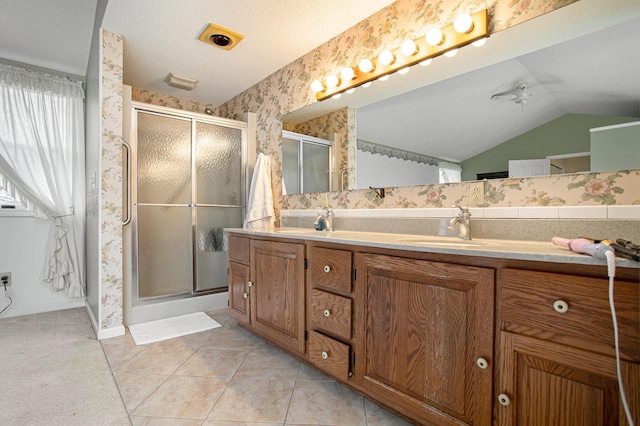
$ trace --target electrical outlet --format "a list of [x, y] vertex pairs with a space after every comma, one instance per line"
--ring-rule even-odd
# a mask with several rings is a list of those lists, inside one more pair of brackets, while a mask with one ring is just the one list
[[485, 186], [483, 181], [479, 181], [477, 182], [471, 182], [469, 189], [469, 200], [470, 198], [469, 205], [479, 206], [484, 204]]
[[9, 272], [4, 272], [0, 273], [0, 286], [4, 287], [5, 286], [11, 286], [11, 273]]

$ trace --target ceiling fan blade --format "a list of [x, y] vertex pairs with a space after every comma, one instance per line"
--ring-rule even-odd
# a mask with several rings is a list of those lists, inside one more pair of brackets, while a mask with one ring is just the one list
[[490, 98], [493, 100], [513, 100], [517, 98], [517, 95], [515, 94], [497, 94], [499, 95], [494, 95]]

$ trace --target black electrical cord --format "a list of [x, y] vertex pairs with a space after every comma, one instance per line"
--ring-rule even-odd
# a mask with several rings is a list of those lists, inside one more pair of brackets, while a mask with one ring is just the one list
[[5, 308], [0, 311], [0, 315], [1, 315], [12, 305], [13, 301], [8, 292], [6, 282], [4, 285], [5, 296], [9, 298], [10, 302]]

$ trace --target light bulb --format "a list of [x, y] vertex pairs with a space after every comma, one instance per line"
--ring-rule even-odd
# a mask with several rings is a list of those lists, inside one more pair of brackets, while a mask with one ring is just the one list
[[343, 81], [347, 81], [352, 80], [356, 77], [355, 71], [350, 67], [346, 67], [342, 69], [341, 73], [341, 77]]
[[432, 28], [434, 29], [429, 30], [426, 35], [426, 40], [428, 44], [432, 46], [436, 46], [440, 44], [444, 41], [444, 36], [441, 30], [437, 28]]
[[331, 97], [334, 99], [339, 99], [341, 96], [340, 92], [339, 94], [336, 94]]
[[390, 65], [395, 62], [395, 57], [392, 52], [388, 50], [384, 50], [379, 54], [378, 59], [381, 64], [386, 65]]
[[406, 68], [403, 68], [399, 70], [398, 71], [399, 74], [404, 75], [408, 73], [410, 69], [409, 67], [404, 67]]
[[465, 13], [460, 15], [455, 19], [454, 24], [454, 29], [457, 33], [464, 34], [469, 33], [473, 28], [473, 23], [472, 19], [470, 15]]
[[484, 45], [486, 43], [487, 39], [486, 37], [477, 40], [471, 43], [472, 45], [476, 47], [480, 47]]
[[420, 66], [421, 64], [421, 66], [425, 67], [431, 64], [432, 60], [430, 57], [429, 59], [427, 59], [419, 63]]
[[416, 44], [413, 40], [405, 40], [401, 45], [400, 50], [403, 55], [407, 57], [413, 56], [414, 55], [418, 52], [418, 48]]
[[374, 66], [372, 61], [370, 59], [367, 58], [363, 59], [359, 62], [358, 68], [361, 72], [366, 73], [372, 72], [374, 70]]
[[326, 81], [327, 87], [332, 88], [337, 87], [340, 83], [340, 79], [335, 75], [329, 75], [326, 79]]
[[372, 82], [370, 81], [368, 82], [367, 82], [361, 85], [360, 87], [367, 88], [371, 86]]
[[458, 49], [453, 49], [444, 53], [444, 56], [448, 57], [452, 57], [456, 55], [458, 53]]
[[390, 76], [388, 75], [389, 74], [385, 75], [379, 78], [378, 80], [380, 81], [384, 81], [388, 80]]
[[344, 92], [348, 94], [354, 93], [355, 89], [356, 88], [352, 88], [347, 90]]
[[325, 86], [324, 85], [321, 81], [317, 80], [314, 80], [311, 84], [311, 90], [315, 93], [321, 92], [325, 90]]

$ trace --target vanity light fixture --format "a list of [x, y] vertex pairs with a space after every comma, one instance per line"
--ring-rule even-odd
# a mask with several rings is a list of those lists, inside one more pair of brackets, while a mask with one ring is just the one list
[[341, 76], [342, 80], [346, 82], [350, 80], [353, 80], [356, 76], [356, 74], [352, 67], [344, 67], [341, 72]]
[[432, 63], [432, 59], [430, 58], [428, 59], [427, 59], [419, 63], [419, 65], [425, 67], [431, 64]]
[[444, 56], [448, 57], [452, 57], [456, 55], [458, 51], [458, 49], [453, 49], [444, 53]]
[[454, 29], [457, 33], [464, 34], [470, 32], [473, 28], [473, 21], [470, 15], [465, 13], [460, 15], [455, 19], [454, 24]]
[[434, 28], [430, 30], [427, 33], [425, 38], [427, 43], [431, 46], [437, 46], [443, 43], [444, 41], [444, 36], [442, 32], [439, 28]]
[[413, 40], [405, 40], [401, 45], [400, 50], [403, 55], [407, 57], [413, 56], [414, 55], [418, 53], [418, 48], [416, 44]]
[[363, 73], [369, 73], [374, 71], [375, 69], [373, 62], [370, 59], [367, 58], [363, 59], [359, 62], [358, 69]]
[[[311, 84], [311, 88], [316, 94], [316, 100], [321, 101], [348, 90], [362, 86], [376, 80], [385, 81], [391, 74], [418, 64], [425, 66], [429, 65], [432, 58], [450, 52], [447, 56], [455, 55], [456, 49], [473, 43], [479, 45], [484, 44], [488, 35], [488, 10], [484, 9], [466, 17], [459, 18], [458, 23], [453, 23], [441, 28], [431, 28], [426, 37], [422, 36], [412, 40], [406, 40], [398, 47], [392, 50], [384, 50], [374, 59], [367, 58], [360, 60], [357, 67], [347, 67], [342, 70], [340, 76], [331, 75], [323, 80], [316, 80]], [[353, 77], [350, 73], [347, 69], [351, 69]], [[343, 76], [342, 72], [348, 73]]]
[[335, 75], [329, 75], [326, 80], [326, 84], [328, 89], [337, 87], [341, 84], [340, 78]]
[[387, 50], [383, 50], [379, 55], [378, 58], [378, 62], [385, 66], [393, 64], [395, 61], [395, 56], [391, 51]]
[[409, 67], [404, 67], [406, 68], [403, 68], [397, 71], [398, 73], [399, 74], [404, 75], [408, 73], [410, 69]]
[[311, 90], [315, 93], [321, 92], [325, 90], [326, 88], [324, 83], [323, 83], [319, 80], [314, 80], [311, 84]]

